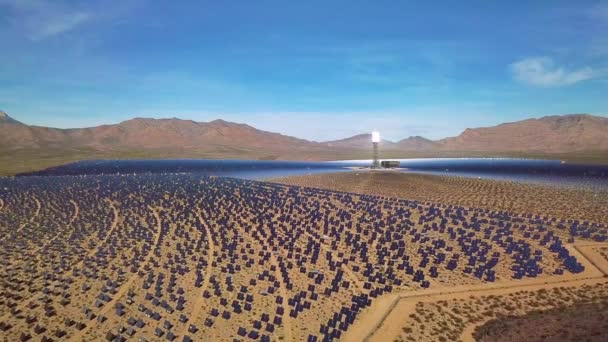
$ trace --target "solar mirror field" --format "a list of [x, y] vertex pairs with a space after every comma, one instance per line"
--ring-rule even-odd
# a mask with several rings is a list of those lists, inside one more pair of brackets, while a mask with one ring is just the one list
[[[0, 221], [2, 252], [0, 271], [0, 333], [6, 341], [25, 340], [139, 340], [218, 341], [222, 340], [303, 341], [409, 339], [433, 339], [440, 320], [417, 323], [433, 306], [407, 308], [408, 303], [432, 302], [444, 314], [437, 301], [446, 301], [446, 307], [464, 311], [457, 299], [520, 290], [532, 291], [543, 284], [566, 287], [572, 302], [584, 301], [575, 286], [594, 284], [593, 290], [605, 295], [606, 252], [608, 233], [605, 223], [543, 215], [412, 200], [378, 194], [352, 193], [324, 188], [188, 174], [143, 174], [133, 175], [36, 176], [0, 179]], [[481, 325], [495, 316], [468, 320], [454, 316], [460, 323], [442, 331], [446, 339], [466, 339], [467, 327]], [[545, 300], [540, 308], [549, 309], [561, 303]], [[338, 177], [359, 177], [354, 173], [339, 173]], [[412, 317], [399, 315], [400, 310], [411, 311]]]

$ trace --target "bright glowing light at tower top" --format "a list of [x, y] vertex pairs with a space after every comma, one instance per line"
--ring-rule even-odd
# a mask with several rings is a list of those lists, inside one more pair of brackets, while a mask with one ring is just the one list
[[373, 131], [372, 134], [372, 142], [375, 143], [379, 143], [380, 141], [380, 133], [377, 131]]

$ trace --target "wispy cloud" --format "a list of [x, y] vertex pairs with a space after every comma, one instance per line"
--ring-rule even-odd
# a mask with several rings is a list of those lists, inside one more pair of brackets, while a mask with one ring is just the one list
[[88, 20], [90, 18], [90, 14], [82, 12], [77, 12], [73, 13], [67, 13], [60, 17], [47, 21], [44, 25], [40, 27], [33, 33], [32, 38], [35, 39], [40, 39], [58, 34], [69, 31]]
[[0, 0], [0, 8], [4, 7], [9, 9], [10, 19], [17, 30], [25, 35], [30, 39], [36, 41], [67, 32], [75, 29], [92, 18], [91, 13], [66, 5], [59, 1], [27, 0]]
[[598, 70], [595, 70], [590, 67], [585, 67], [574, 70], [568, 70], [555, 64], [551, 58], [545, 57], [533, 57], [520, 60], [510, 65], [510, 69], [514, 78], [521, 82], [532, 85], [549, 87], [570, 85], [576, 83], [599, 77], [603, 73]]
[[596, 19], [601, 20], [606, 24], [608, 24], [608, 3], [603, 2], [605, 3], [598, 3], [587, 10], [590, 17]]

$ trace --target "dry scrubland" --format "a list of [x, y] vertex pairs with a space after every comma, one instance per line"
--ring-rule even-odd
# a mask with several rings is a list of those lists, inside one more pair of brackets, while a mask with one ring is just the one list
[[[68, 176], [0, 178], [0, 337], [2, 341], [33, 340], [97, 341], [102, 340], [287, 341], [358, 340], [367, 335], [388, 312], [386, 323], [395, 322], [398, 332], [390, 337], [437, 337], [424, 327], [440, 326], [441, 319], [404, 331], [403, 317], [379, 308], [392, 296], [416, 296], [460, 288], [464, 291], [509, 285], [596, 281], [602, 274], [584, 255], [595, 255], [604, 244], [587, 240], [605, 241], [607, 232], [602, 224], [520, 213], [505, 212], [277, 184], [190, 175], [133, 175], [125, 176]], [[590, 245], [583, 255], [575, 243]], [[445, 337], [458, 333], [448, 328]], [[478, 317], [483, 311], [470, 313]]]
[[408, 303], [399, 303], [403, 308], [397, 306], [396, 311], [410, 312], [401, 328], [401, 334], [393, 340], [400, 341], [453, 341], [474, 339], [478, 341], [539, 341], [543, 340], [564, 341], [605, 341], [608, 336], [608, 283], [604, 282], [593, 285], [584, 285], [577, 287], [557, 287], [532, 291], [527, 290], [507, 291], [500, 295], [477, 295], [427, 302], [422, 301], [415, 304], [413, 309], [407, 310]]
[[[509, 341], [536, 340], [540, 339], [549, 340], [590, 341], [608, 341], [608, 301], [604, 292], [603, 298], [594, 300], [585, 298], [583, 303], [579, 303], [569, 306], [558, 306], [554, 309], [543, 311], [535, 311], [520, 317], [503, 317], [487, 323], [475, 331], [474, 335], [477, 340], [484, 341]], [[563, 293], [550, 293], [559, 297]], [[589, 289], [592, 294], [598, 289]], [[558, 301], [565, 302], [561, 296]], [[573, 296], [578, 299], [576, 292]]]

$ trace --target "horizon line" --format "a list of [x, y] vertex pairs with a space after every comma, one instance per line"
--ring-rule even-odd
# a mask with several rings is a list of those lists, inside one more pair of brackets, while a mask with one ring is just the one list
[[[252, 123], [232, 121], [226, 120], [219, 117], [215, 119], [207, 121], [199, 121], [191, 119], [183, 119], [176, 116], [170, 117], [157, 117], [135, 116], [129, 119], [123, 120], [113, 123], [105, 123], [93, 126], [67, 127], [62, 127], [44, 126], [25, 123], [15, 118], [7, 112], [0, 109], [0, 113], [4, 113], [7, 117], [27, 126], [49, 128], [61, 130], [89, 129], [98, 127], [119, 125], [126, 122], [136, 120], [171, 120], [188, 121], [200, 124], [206, 124], [219, 121], [229, 123], [241, 125], [245, 125], [257, 130], [269, 133], [279, 134], [284, 136], [316, 143], [328, 143], [345, 140], [363, 135], [370, 135], [374, 128], [368, 132], [363, 132], [337, 139], [320, 141], [312, 139], [303, 138], [293, 135], [286, 134], [281, 132], [266, 130], [258, 128]], [[499, 125], [515, 123], [530, 120], [539, 120], [544, 118], [555, 117], [582, 116], [588, 116], [604, 118], [608, 118], [608, 114], [592, 113], [580, 113], [558, 114], [538, 116], [532, 116], [520, 120], [510, 121], [506, 121], [490, 126], [486, 126], [468, 127], [464, 129], [457, 135], [450, 135], [435, 139], [429, 139], [422, 135], [412, 135], [396, 140], [381, 139], [382, 142], [397, 143], [400, 141], [412, 138], [422, 138], [434, 142], [458, 136], [470, 129], [476, 129], [494, 127]]]

